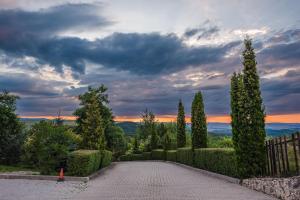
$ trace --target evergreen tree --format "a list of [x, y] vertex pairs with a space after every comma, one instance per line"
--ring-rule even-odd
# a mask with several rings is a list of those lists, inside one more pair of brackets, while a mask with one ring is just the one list
[[106, 94], [107, 88], [103, 85], [100, 86], [95, 88], [94, 88], [90, 86], [88, 87], [88, 91], [83, 94], [79, 95], [79, 98], [81, 107], [77, 109], [74, 113], [75, 116], [77, 116], [76, 123], [77, 124], [76, 131], [78, 134], [82, 134], [83, 129], [82, 131], [83, 122], [87, 116], [86, 114], [87, 112], [87, 104], [89, 104], [92, 98], [96, 97], [96, 100], [99, 105], [99, 108], [105, 132], [106, 132], [107, 128], [112, 125], [113, 121], [113, 117], [111, 109], [108, 106], [109, 101], [108, 99], [108, 95]]
[[184, 108], [183, 104], [181, 100], [179, 100], [178, 108], [177, 123], [177, 146], [178, 148], [185, 147], [186, 143], [186, 135], [185, 130], [186, 126], [185, 117]]
[[265, 123], [264, 119], [265, 115], [260, 90], [259, 77], [256, 68], [256, 63], [254, 50], [250, 39], [246, 38], [244, 42], [245, 46], [245, 50], [243, 52], [243, 63], [244, 67], [242, 75], [233, 74], [231, 86], [231, 110], [234, 146], [236, 150], [240, 176], [243, 177], [253, 177], [262, 174], [266, 164], [265, 153], [265, 148], [264, 144], [266, 135], [265, 132]]
[[196, 92], [192, 105], [191, 119], [192, 125], [192, 149], [199, 148], [206, 148], [207, 146], [207, 131], [206, 116], [205, 116], [203, 100], [201, 92], [198, 92], [197, 94]]
[[96, 96], [91, 96], [86, 106], [86, 114], [85, 112], [86, 117], [83, 119], [82, 124], [82, 147], [86, 149], [97, 149], [101, 150], [105, 149], [105, 138], [104, 131], [103, 120], [101, 116], [99, 104]]

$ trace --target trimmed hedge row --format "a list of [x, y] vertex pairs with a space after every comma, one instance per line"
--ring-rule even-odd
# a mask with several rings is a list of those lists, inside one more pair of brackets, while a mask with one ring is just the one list
[[86, 176], [92, 173], [100, 168], [101, 160], [101, 155], [100, 151], [96, 150], [78, 150], [71, 153], [70, 154], [67, 161], [67, 174], [70, 175], [82, 176]]
[[112, 160], [112, 152], [107, 150], [104, 150], [102, 153], [102, 159], [100, 168], [103, 168], [110, 165]]
[[206, 170], [211, 171], [233, 177], [238, 177], [238, 169], [236, 161], [236, 157], [234, 149], [230, 148], [210, 148], [196, 149], [192, 152], [191, 148], [180, 148], [176, 150], [169, 150], [165, 152], [161, 149], [157, 149], [152, 151], [152, 153], [148, 152], [141, 154], [130, 154], [121, 156], [120, 159], [121, 161], [142, 160], [148, 160], [152, 159], [157, 160], [166, 160], [180, 163], [192, 166]]
[[175, 150], [168, 150], [166, 153], [166, 160], [169, 161], [177, 162], [177, 151]]
[[193, 153], [191, 148], [178, 148], [177, 151], [177, 162], [188, 165], [193, 165]]
[[154, 149], [156, 150], [152, 150], [152, 157], [150, 157], [154, 160], [165, 160], [165, 153], [163, 149]]
[[102, 151], [102, 153], [98, 150], [78, 150], [70, 153], [68, 157], [67, 164], [67, 175], [82, 176], [87, 176], [101, 168], [108, 166], [111, 162], [112, 158], [112, 152], [106, 150]]
[[236, 161], [236, 157], [234, 149], [228, 148], [204, 148], [202, 149], [195, 149], [195, 167], [222, 174], [234, 177], [238, 177], [238, 169]]
[[120, 156], [120, 161], [127, 161], [142, 160], [151, 160], [151, 152], [145, 152], [141, 154], [128, 154]]

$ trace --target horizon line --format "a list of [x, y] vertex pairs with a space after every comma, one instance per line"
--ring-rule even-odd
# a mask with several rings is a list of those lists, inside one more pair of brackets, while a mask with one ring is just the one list
[[[297, 114], [279, 114], [267, 115], [265, 119], [266, 123], [300, 123], [300, 113], [295, 113]], [[232, 118], [228, 115], [210, 115], [208, 116], [207, 117], [207, 122], [214, 123], [230, 123]], [[114, 119], [117, 122], [139, 122], [141, 121], [141, 117], [139, 116], [115, 116]], [[176, 115], [158, 115], [155, 117], [158, 122], [176, 122]], [[19, 116], [19, 118], [23, 118], [36, 119], [38, 118], [53, 119], [57, 118], [57, 116], [42, 115], [39, 115], [35, 116]], [[61, 116], [63, 119], [68, 120], [76, 120], [76, 116]], [[188, 123], [192, 122], [190, 117], [186, 117], [186, 122]]]

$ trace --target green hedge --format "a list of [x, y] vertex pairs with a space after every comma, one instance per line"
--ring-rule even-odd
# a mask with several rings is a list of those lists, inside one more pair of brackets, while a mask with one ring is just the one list
[[204, 149], [195, 149], [195, 166], [202, 169], [234, 177], [238, 177], [237, 165], [236, 160], [235, 153], [234, 149], [230, 148], [206, 148]]
[[156, 150], [152, 150], [152, 159], [155, 160], [165, 160], [165, 153], [163, 149], [154, 149]]
[[128, 154], [120, 156], [120, 161], [131, 161], [140, 160], [144, 160], [143, 154]]
[[143, 156], [143, 160], [151, 160], [151, 152], [143, 152], [142, 154]]
[[102, 153], [102, 159], [100, 168], [102, 168], [110, 165], [112, 160], [112, 152], [110, 151], [104, 150]]
[[192, 149], [188, 147], [189, 148], [178, 148], [177, 151], [177, 162], [179, 162], [183, 164], [190, 165], [192, 166], [193, 164], [193, 154]]
[[70, 154], [67, 161], [67, 174], [69, 175], [82, 176], [86, 176], [96, 171], [100, 168], [101, 159], [101, 155], [100, 151], [96, 150], [78, 150], [71, 153]]
[[177, 160], [177, 151], [175, 150], [168, 150], [166, 153], [166, 160], [176, 162]]

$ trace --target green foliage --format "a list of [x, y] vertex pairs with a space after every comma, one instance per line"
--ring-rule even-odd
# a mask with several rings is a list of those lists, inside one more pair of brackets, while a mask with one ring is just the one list
[[120, 161], [131, 161], [146, 160], [150, 160], [148, 159], [148, 155], [146, 155], [147, 157], [146, 156], [145, 158], [145, 154], [128, 154], [120, 156]]
[[78, 150], [71, 153], [70, 154], [67, 161], [67, 173], [68, 175], [81, 176], [87, 176], [96, 171], [100, 168], [101, 158], [101, 152], [98, 150]]
[[236, 150], [240, 176], [243, 177], [252, 177], [262, 175], [266, 163], [264, 142], [266, 137], [265, 130], [265, 123], [264, 119], [265, 115], [260, 90], [259, 77], [256, 68], [256, 64], [255, 55], [251, 40], [247, 38], [244, 42], [245, 46], [245, 50], [243, 52], [243, 63], [244, 67], [242, 76], [234, 74], [231, 81], [231, 113], [232, 121], [234, 146]]
[[208, 135], [208, 147], [211, 148], [233, 148], [233, 142], [231, 137], [227, 136], [222, 136]]
[[99, 86], [101, 87], [95, 88], [89, 87], [87, 92], [79, 96], [80, 103], [81, 107], [77, 109], [73, 114], [78, 117], [76, 121], [77, 126], [76, 128], [76, 132], [83, 135], [83, 148], [92, 149], [105, 149], [105, 140], [104, 133], [106, 129], [113, 122], [113, 118], [111, 110], [107, 106], [108, 102], [108, 95], [106, 94], [107, 88], [103, 85]]
[[155, 160], [165, 160], [165, 151], [162, 149], [154, 149], [156, 150], [152, 150], [152, 159]]
[[110, 165], [112, 160], [112, 153], [111, 151], [103, 150], [101, 153], [101, 164], [100, 168], [102, 168]]
[[203, 100], [201, 92], [197, 92], [199, 93], [196, 93], [192, 104], [191, 121], [192, 125], [191, 130], [192, 128], [192, 147], [193, 149], [198, 148], [206, 148], [207, 146], [207, 131], [206, 116], [205, 116]]
[[118, 157], [126, 152], [127, 147], [127, 143], [123, 129], [118, 126], [111, 124], [113, 125], [109, 125], [107, 129], [105, 131], [105, 136], [107, 143], [107, 149], [111, 151], [112, 151], [113, 155], [114, 158], [118, 158]]
[[178, 148], [185, 147], [186, 143], [186, 132], [185, 134], [186, 128], [185, 115], [184, 111], [184, 107], [182, 102], [180, 99], [178, 106], [177, 124], [177, 146]]
[[143, 152], [142, 155], [143, 155], [143, 159], [146, 160], [151, 160], [151, 152]]
[[29, 131], [29, 135], [25, 142], [23, 149], [24, 149], [23, 160], [26, 164], [36, 167], [44, 174], [48, 174], [55, 171], [60, 168], [65, 166], [65, 162], [67, 158], [69, 151], [74, 150], [77, 146], [80, 140], [79, 136], [75, 134], [70, 130], [63, 126], [56, 126], [51, 122], [45, 121], [41, 121], [41, 122], [34, 124]]
[[193, 164], [193, 152], [191, 148], [187, 147], [185, 148], [178, 148], [177, 151], [177, 162], [179, 162], [183, 164], [190, 165], [192, 166]]
[[133, 149], [133, 153], [136, 154], [140, 153], [139, 149], [139, 145], [137, 136], [134, 137]]
[[175, 150], [168, 150], [166, 153], [166, 160], [170, 161], [177, 162], [177, 151]]
[[100, 114], [100, 108], [96, 98], [96, 96], [91, 96], [90, 100], [86, 105], [86, 118], [82, 120], [82, 148], [87, 149], [95, 150], [96, 149], [103, 150], [105, 147], [105, 141], [104, 128], [103, 121]]
[[239, 177], [238, 173], [238, 169], [236, 161], [236, 157], [234, 149], [230, 148], [204, 148], [202, 149], [196, 149], [194, 150], [195, 154], [195, 166], [202, 169], [206, 170], [211, 171], [225, 175], [235, 177]]
[[12, 164], [18, 162], [21, 154], [21, 147], [23, 143], [25, 138], [25, 134], [22, 130], [24, 126], [19, 120], [15, 114], [16, 106], [16, 101], [19, 97], [12, 95], [5, 91], [2, 93], [0, 93], [0, 164]]

